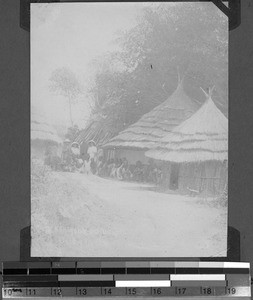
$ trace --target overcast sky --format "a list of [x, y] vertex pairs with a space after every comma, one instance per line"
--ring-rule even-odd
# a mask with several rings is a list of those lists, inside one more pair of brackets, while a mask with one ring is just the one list
[[[66, 99], [60, 96], [53, 95], [49, 90], [49, 81], [52, 71], [60, 67], [68, 67], [76, 74], [82, 84], [86, 84], [91, 74], [90, 63], [92, 60], [106, 52], [116, 50], [117, 46], [113, 41], [118, 31], [129, 29], [135, 25], [136, 16], [140, 14], [145, 4], [139, 3], [62, 3], [40, 4], [31, 4], [31, 104], [34, 111], [39, 111], [47, 117], [52, 123], [69, 125], [69, 118]], [[79, 105], [74, 108], [73, 115], [76, 123], [80, 126], [85, 126], [82, 120], [88, 113], [88, 105]], [[84, 94], [83, 99], [87, 102]]]

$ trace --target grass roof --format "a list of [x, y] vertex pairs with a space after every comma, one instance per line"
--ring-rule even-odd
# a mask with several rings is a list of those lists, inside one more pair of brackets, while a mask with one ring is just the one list
[[80, 144], [84, 142], [94, 141], [97, 145], [102, 145], [109, 141], [116, 134], [107, 130], [107, 126], [102, 126], [104, 125], [101, 119], [96, 120], [96, 119], [90, 122], [85, 129], [81, 131], [75, 140], [77, 142]]
[[156, 107], [151, 111], [143, 115], [140, 120], [130, 126], [111, 139], [111, 140], [103, 146], [109, 148], [121, 148], [150, 149], [156, 146], [157, 142], [165, 135], [172, 131], [173, 128], [181, 123], [195, 112], [198, 108], [198, 104], [186, 95], [183, 89], [182, 82], [180, 82], [177, 88], [171, 96], [164, 102]]
[[227, 160], [228, 154], [228, 120], [216, 106], [213, 101], [210, 95], [209, 95], [207, 100], [197, 112], [178, 126], [173, 129], [172, 132], [164, 136], [159, 142], [155, 149], [151, 149], [145, 153], [146, 156], [154, 159], [180, 163], [185, 162], [216, 161], [220, 161]]

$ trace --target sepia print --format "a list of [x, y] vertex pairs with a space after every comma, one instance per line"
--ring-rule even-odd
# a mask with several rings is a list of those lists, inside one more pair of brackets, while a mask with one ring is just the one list
[[227, 249], [228, 157], [228, 19], [212, 2], [73, 3], [41, 3], [31, 4], [31, 215], [32, 232], [31, 255], [38, 257], [196, 257], [226, 256]]

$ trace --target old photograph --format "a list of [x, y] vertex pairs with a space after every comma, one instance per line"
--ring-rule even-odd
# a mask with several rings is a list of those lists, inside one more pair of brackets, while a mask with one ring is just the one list
[[37, 257], [218, 257], [227, 255], [228, 164], [228, 18], [211, 2], [111, 2], [73, 3], [31, 3], [31, 238], [31, 255]]

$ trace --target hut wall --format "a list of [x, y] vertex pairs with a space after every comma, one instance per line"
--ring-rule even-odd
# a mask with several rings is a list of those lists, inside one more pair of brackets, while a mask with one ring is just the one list
[[149, 158], [148, 159], [145, 155], [145, 151], [141, 150], [134, 150], [120, 149], [116, 149], [115, 152], [115, 158], [121, 158], [121, 159], [125, 157], [131, 165], [137, 164], [136, 163], [137, 161], [141, 161], [144, 164], [148, 164]]
[[224, 190], [227, 180], [227, 168], [223, 163], [219, 162], [209, 161], [210, 162], [181, 164], [180, 166], [179, 179], [179, 189], [184, 191], [191, 190], [197, 191], [200, 193], [204, 193], [208, 195], [217, 195], [221, 194]]
[[107, 155], [105, 155], [109, 158], [121, 158], [121, 159], [125, 157], [131, 165], [134, 165], [139, 159], [143, 164], [147, 164], [149, 159], [145, 155], [145, 151], [141, 150], [134, 150], [120, 149], [117, 149], [113, 150], [108, 150], [106, 151]]
[[167, 187], [169, 187], [170, 183], [171, 168], [171, 164], [167, 162], [163, 162], [161, 166], [163, 176], [162, 177], [162, 186]]
[[111, 159], [115, 159], [115, 150], [111, 149], [106, 149], [102, 148], [104, 152], [104, 158], [107, 160]]

